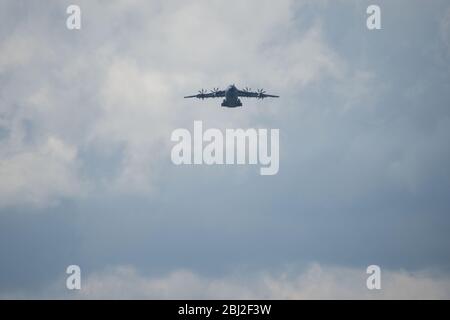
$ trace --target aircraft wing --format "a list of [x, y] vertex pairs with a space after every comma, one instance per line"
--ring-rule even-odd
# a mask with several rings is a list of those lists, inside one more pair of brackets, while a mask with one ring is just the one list
[[250, 91], [252, 90], [246, 89], [244, 90], [240, 90], [238, 91], [238, 95], [241, 97], [245, 97], [262, 99], [270, 97], [273, 98], [279, 98], [279, 96], [277, 95], [266, 94], [264, 90]]
[[197, 98], [201, 99], [210, 98], [215, 98], [224, 97], [225, 95], [225, 91], [221, 90], [215, 90], [208, 93], [206, 91], [202, 90], [197, 94], [195, 95], [186, 96], [183, 98]]

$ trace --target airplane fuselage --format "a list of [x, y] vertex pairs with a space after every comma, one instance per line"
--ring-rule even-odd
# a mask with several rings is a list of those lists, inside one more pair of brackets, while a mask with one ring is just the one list
[[235, 85], [230, 85], [225, 91], [225, 98], [222, 103], [221, 106], [231, 108], [243, 106], [239, 98], [238, 94], [238, 90]]

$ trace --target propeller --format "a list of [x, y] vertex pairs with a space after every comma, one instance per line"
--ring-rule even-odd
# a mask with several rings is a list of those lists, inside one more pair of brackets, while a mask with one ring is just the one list
[[243, 90], [243, 92], [247, 93], [251, 93], [252, 91], [252, 89], [248, 87], [245, 87]]
[[219, 91], [219, 88], [213, 88], [213, 90], [211, 90], [211, 93], [216, 95]]
[[204, 99], [205, 98], [204, 95], [208, 92], [204, 89], [201, 89], [199, 92], [199, 98]]
[[257, 91], [258, 95], [258, 99], [264, 99], [264, 94], [267, 92], [263, 89], [258, 89]]

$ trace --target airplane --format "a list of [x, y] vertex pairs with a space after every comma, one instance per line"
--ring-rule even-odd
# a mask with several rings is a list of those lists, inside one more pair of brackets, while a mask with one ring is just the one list
[[198, 94], [194, 95], [186, 96], [183, 98], [197, 98], [201, 99], [210, 98], [218, 98], [222, 97], [226, 98], [222, 101], [221, 106], [230, 108], [241, 107], [242, 103], [239, 97], [255, 98], [259, 99], [263, 99], [269, 97], [273, 98], [277, 98], [280, 96], [267, 94], [262, 88], [256, 91], [253, 91], [247, 87], [240, 91], [234, 84], [229, 86], [224, 90], [219, 90], [219, 88], [215, 88], [208, 93], [203, 89], [200, 90]]

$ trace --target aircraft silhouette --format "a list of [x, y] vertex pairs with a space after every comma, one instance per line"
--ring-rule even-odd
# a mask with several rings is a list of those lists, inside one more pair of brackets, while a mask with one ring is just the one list
[[229, 86], [224, 90], [219, 90], [219, 88], [215, 88], [208, 93], [204, 89], [200, 90], [198, 94], [194, 95], [186, 96], [183, 98], [197, 98], [201, 99], [210, 98], [218, 98], [223, 97], [225, 98], [222, 102], [221, 106], [224, 107], [233, 108], [242, 106], [242, 103], [239, 97], [255, 98], [259, 99], [263, 99], [269, 97], [273, 98], [277, 98], [280, 96], [274, 95], [266, 94], [264, 90], [260, 89], [256, 91], [253, 91], [247, 87], [243, 90], [239, 90], [234, 84]]

